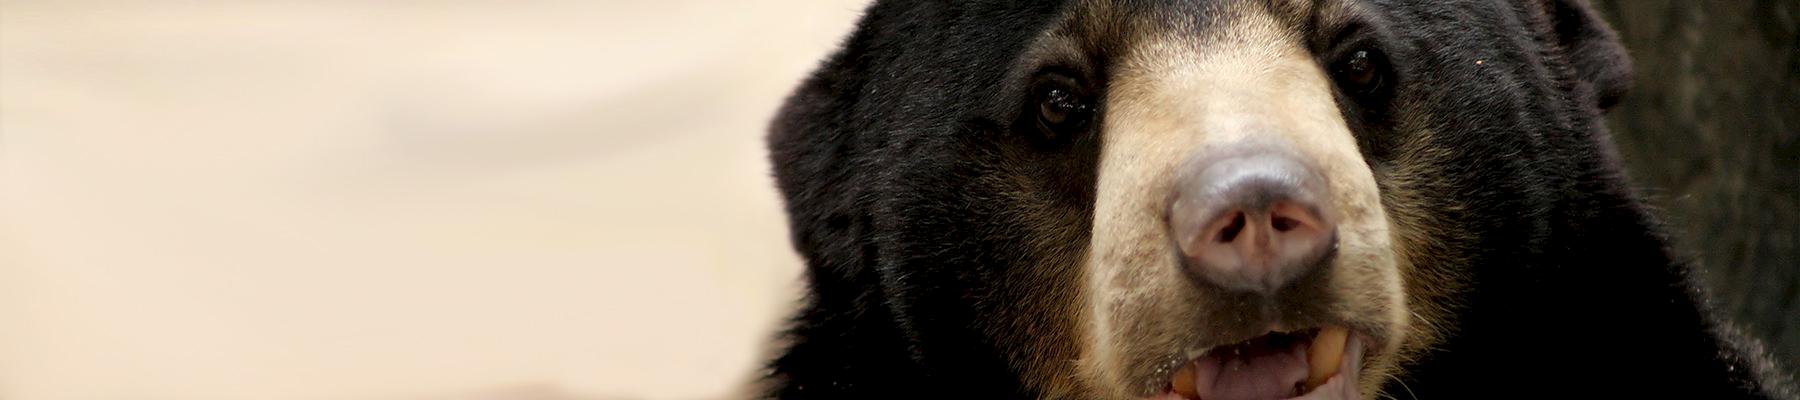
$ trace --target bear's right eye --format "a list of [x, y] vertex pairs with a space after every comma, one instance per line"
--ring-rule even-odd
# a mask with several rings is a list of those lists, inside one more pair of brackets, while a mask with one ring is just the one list
[[1037, 106], [1039, 126], [1051, 137], [1062, 137], [1078, 134], [1086, 130], [1094, 110], [1093, 105], [1077, 90], [1069, 86], [1052, 84], [1038, 88], [1035, 95]]

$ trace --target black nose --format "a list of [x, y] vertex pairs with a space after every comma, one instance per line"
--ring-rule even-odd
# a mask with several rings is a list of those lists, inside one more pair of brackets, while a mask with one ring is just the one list
[[1189, 274], [1229, 290], [1271, 293], [1318, 265], [1333, 252], [1336, 237], [1328, 185], [1318, 171], [1300, 158], [1275, 146], [1229, 146], [1191, 157], [1177, 173], [1174, 197], [1169, 210], [1170, 228]]

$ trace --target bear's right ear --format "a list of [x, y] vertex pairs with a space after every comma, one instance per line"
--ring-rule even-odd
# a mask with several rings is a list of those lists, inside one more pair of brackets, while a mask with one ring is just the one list
[[832, 268], [816, 270], [816, 274], [849, 273], [862, 258], [852, 253], [862, 249], [854, 243], [859, 240], [865, 213], [861, 211], [859, 185], [847, 183], [860, 181], [862, 171], [851, 167], [865, 161], [867, 151], [854, 128], [859, 125], [852, 119], [867, 77], [866, 64], [859, 62], [865, 51], [869, 28], [859, 28], [845, 46], [827, 59], [786, 99], [769, 126], [766, 138], [774, 177], [786, 206], [792, 245], [814, 267], [830, 264]]
[[1552, 24], [1551, 39], [1562, 48], [1576, 74], [1575, 78], [1589, 89], [1598, 110], [1605, 111], [1617, 103], [1631, 87], [1632, 65], [1626, 50], [1615, 33], [1604, 21], [1600, 19], [1586, 0], [1548, 0], [1547, 12]]

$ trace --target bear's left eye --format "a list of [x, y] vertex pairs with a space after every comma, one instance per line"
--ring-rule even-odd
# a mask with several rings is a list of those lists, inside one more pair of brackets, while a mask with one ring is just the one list
[[1089, 100], [1073, 88], [1062, 85], [1045, 85], [1036, 90], [1036, 99], [1039, 125], [1044, 129], [1046, 134], [1055, 137], [1078, 134], [1086, 129], [1093, 113], [1093, 106]]
[[1386, 61], [1382, 54], [1377, 51], [1365, 48], [1351, 51], [1332, 65], [1332, 76], [1345, 91], [1359, 98], [1366, 98], [1378, 94], [1384, 87], [1387, 71]]

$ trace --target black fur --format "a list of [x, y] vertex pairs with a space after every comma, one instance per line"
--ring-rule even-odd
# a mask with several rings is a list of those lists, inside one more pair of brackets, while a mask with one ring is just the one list
[[[1080, 250], [1087, 240], [1098, 137], [1046, 138], [1025, 134], [1015, 123], [1023, 85], [1012, 78], [1027, 44], [1070, 7], [1056, 2], [966, 1], [879, 1], [869, 9], [853, 35], [790, 99], [773, 125], [769, 141], [796, 248], [808, 262], [809, 297], [786, 336], [790, 346], [769, 367], [770, 397], [787, 398], [1030, 398], [1038, 395], [1022, 385], [1020, 360], [1007, 335], [1058, 335], [1056, 324], [1029, 322], [1017, 309], [1033, 302], [1073, 301], [1064, 294], [1022, 283], [1057, 278], [1057, 272], [1027, 272], [1015, 267]], [[1468, 265], [1437, 265], [1467, 278], [1472, 285], [1458, 296], [1452, 335], [1385, 389], [1399, 398], [1464, 398], [1472, 395], [1534, 397], [1768, 398], [1790, 396], [1748, 344], [1715, 319], [1684, 262], [1671, 256], [1663, 230], [1627, 187], [1600, 115], [1626, 92], [1630, 67], [1610, 30], [1577, 1], [1377, 1], [1367, 5], [1380, 16], [1399, 75], [1393, 121], [1370, 134], [1435, 131], [1428, 147], [1451, 150], [1452, 158], [1425, 167], [1439, 174], [1422, 189], [1442, 195], [1444, 203], [1395, 205], [1425, 209], [1429, 217], [1474, 235], [1441, 238]], [[1407, 149], [1363, 149], [1380, 182], [1391, 170]], [[1016, 215], [1023, 206], [1066, 229], [1026, 226]], [[1093, 69], [1104, 72], [1107, 47], [1096, 46]], [[1405, 140], [1364, 141], [1366, 146], [1392, 146]], [[1047, 248], [1032, 241], [1046, 236], [1062, 244]], [[1452, 210], [1449, 199], [1469, 207]], [[1022, 195], [1004, 189], [1033, 188]]]

